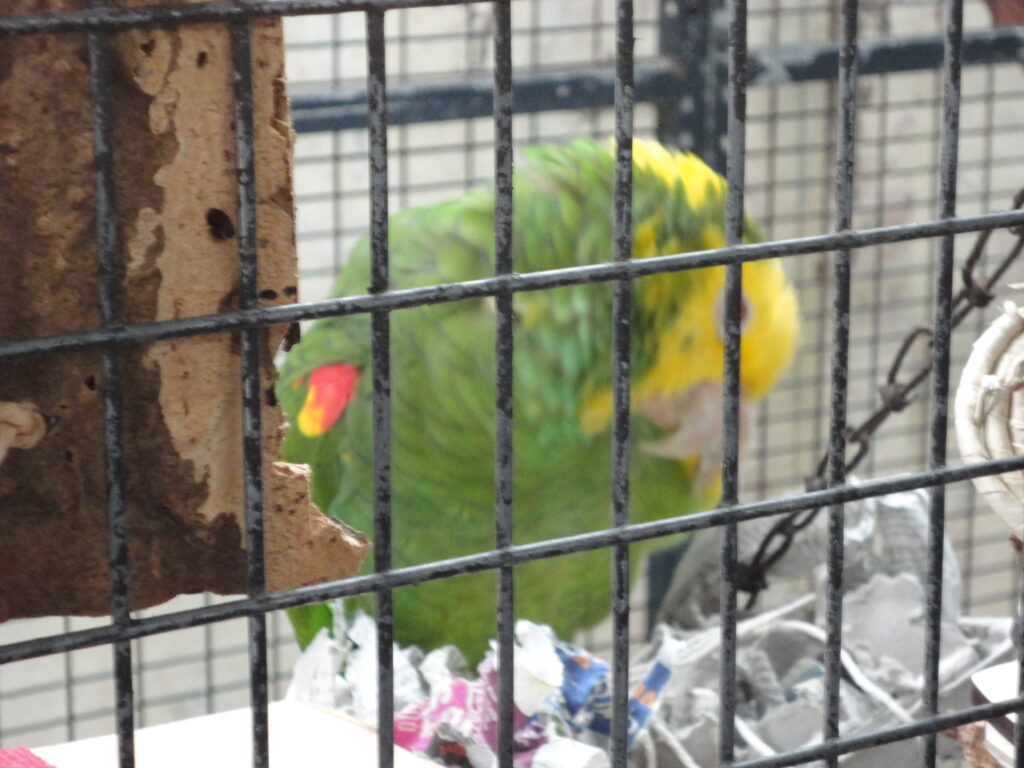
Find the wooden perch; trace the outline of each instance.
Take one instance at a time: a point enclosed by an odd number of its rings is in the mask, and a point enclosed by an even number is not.
[[[114,124],[117,207],[123,264],[123,320],[134,323],[214,313],[238,308],[237,193],[229,32],[223,24],[125,31],[113,35],[111,99]],[[132,607],[141,609],[185,592],[239,593],[245,590],[245,533],[243,505],[241,372],[237,334],[214,334],[122,347],[125,451]],[[0,339],[22,339],[99,327],[93,160],[87,50],[84,34],[12,36],[0,48],[0,297]],[[0,365],[0,404],[40,413],[46,434],[11,440],[0,472],[0,619],[57,614],[103,615],[109,611],[102,352],[95,348],[4,360]],[[356,572],[368,544],[362,535],[324,516],[310,503],[307,468],[277,463],[283,421],[275,399],[273,358],[285,328],[262,331],[263,425],[267,585],[270,591],[345,577]],[[279,21],[252,22],[258,239],[261,298],[267,306],[295,301],[297,283],[291,165],[293,142],[283,75],[283,40]],[[7,0],[9,12],[78,9],[85,0]]]

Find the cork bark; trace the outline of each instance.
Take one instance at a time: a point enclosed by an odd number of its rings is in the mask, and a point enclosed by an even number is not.
[[[117,207],[123,271],[122,309],[124,322],[147,322],[237,309],[239,302],[237,191],[229,31],[223,24],[125,31],[112,35],[112,77]],[[123,420],[132,607],[142,609],[186,592],[245,592],[245,540],[242,447],[241,367],[237,334],[214,334],[122,347],[124,415]],[[0,54],[0,339],[21,339],[99,327],[93,160],[87,45],[83,34],[8,37]],[[12,446],[0,467],[0,619],[46,615],[97,615],[109,612],[102,352],[89,349],[4,360],[0,365],[0,400],[40,411],[46,432],[32,447]],[[356,571],[368,544],[360,534],[324,516],[309,501],[307,469],[278,463],[283,421],[273,394],[273,360],[286,328],[261,330],[267,587],[273,590],[345,577]],[[282,32],[278,20],[252,22],[260,297],[265,306],[295,301],[296,269],[291,163],[293,144],[284,85]],[[78,9],[84,0],[7,0],[11,12]]]

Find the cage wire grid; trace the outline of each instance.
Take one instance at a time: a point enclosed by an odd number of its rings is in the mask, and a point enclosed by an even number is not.
[[[461,176],[457,171],[438,181],[438,173],[427,176],[423,173],[417,173],[415,167],[411,175],[429,178],[429,182],[412,182],[412,193],[415,198],[428,200],[461,191],[467,186],[472,186],[472,181],[465,180],[473,178],[471,172],[468,176]],[[789,16],[777,12],[779,8],[761,9],[761,16],[768,16],[769,21],[775,19],[777,30],[779,17],[786,19],[785,24],[791,29],[797,29],[800,34],[793,35],[793,39],[816,39],[806,29],[806,15],[797,15],[793,13],[794,8],[789,8]],[[337,244],[339,237],[352,237],[358,230],[358,224],[346,232],[341,232],[337,227],[333,232],[329,230],[316,230],[311,227],[307,228],[306,232],[300,232],[300,244],[305,243],[306,252],[313,253],[317,250],[316,243],[319,238],[332,239]],[[590,30],[583,22],[574,26],[570,24],[561,24],[556,21],[549,20],[549,25],[545,28],[548,33],[548,38],[555,37],[558,41],[567,45],[569,40],[564,40],[559,36],[573,31]],[[540,38],[536,33],[537,4],[530,4],[529,9],[530,23],[528,28],[530,45],[528,49],[523,45],[523,50],[530,50],[530,62],[537,62],[534,42]],[[459,142],[452,142],[447,145],[440,143],[435,138],[432,143],[427,137],[419,141],[420,146],[413,148],[412,152],[427,155],[450,149]],[[536,128],[536,114],[531,114],[524,119],[521,130],[517,131],[517,136],[522,137],[524,132],[528,135],[526,141],[536,140],[538,134]],[[769,208],[768,203],[773,203],[775,198],[768,196],[752,204],[752,209],[756,210],[759,217],[769,223],[773,221],[773,217],[769,209],[766,215],[765,210]],[[312,271],[306,271],[307,282],[304,295],[309,296],[322,289],[322,285],[316,284],[320,275]],[[403,193],[407,179],[410,174],[407,168],[402,164],[404,160],[400,156],[399,163],[399,186],[393,190],[404,198]],[[652,13],[650,9],[645,9],[638,5],[637,10],[638,17],[645,17],[637,23],[638,30],[645,30],[649,28]],[[908,141],[915,142],[922,142],[928,135],[919,132],[916,136],[904,134],[895,138],[894,142],[905,146]],[[887,276],[895,276],[899,274],[913,275],[921,266],[899,268],[895,267],[888,267],[886,271]],[[801,121],[819,117],[822,110],[817,105],[814,110],[803,108],[797,113]],[[782,188],[791,188],[806,181],[806,174],[798,173],[795,179],[777,183]],[[909,301],[891,297],[886,307],[911,306],[921,301],[916,298]],[[797,474],[792,476],[791,486],[799,483],[802,477],[799,473],[805,471],[810,459],[796,463]],[[311,150],[308,159],[313,164],[327,163],[331,161],[330,156],[319,154]],[[410,81],[409,74],[401,70],[396,73],[392,71],[388,76],[393,80],[403,83]],[[351,39],[341,40],[342,45],[348,44],[357,45],[361,44],[358,35],[360,29],[358,25],[353,25],[355,34],[350,34]],[[475,121],[467,120],[465,126],[468,132],[477,126],[474,135],[480,135],[484,131],[478,127],[484,122],[481,118]],[[335,156],[334,161],[340,164],[348,162],[360,162],[362,157],[359,152],[352,152],[349,157],[340,159]],[[305,43],[306,49],[329,48],[332,44],[332,40],[325,40],[320,42],[313,42]],[[916,425],[910,429],[893,423],[891,431],[894,436],[920,428]],[[409,135],[409,129],[406,125],[393,130],[392,135],[404,139]],[[428,38],[432,40],[445,39],[444,35],[433,31],[429,34],[421,33],[415,39]],[[349,198],[358,205],[358,199],[362,191],[357,181],[355,189],[348,192]],[[762,40],[766,41],[769,48],[778,47],[777,33],[774,38],[770,35],[762,35]],[[887,17],[881,17],[872,33],[884,36],[889,35],[881,28]],[[818,384],[818,391],[813,399],[817,403],[821,402],[820,389],[825,379],[817,375],[813,378]],[[792,224],[795,220],[807,218],[806,212],[794,214],[789,214],[787,223]],[[481,59],[479,51],[475,51],[474,57],[467,54],[464,61],[478,64]],[[463,147],[467,161],[467,166],[471,166],[473,147]],[[576,40],[584,48],[593,43],[597,36]],[[453,32],[447,38],[453,45],[461,45],[463,41]],[[824,152],[831,155],[833,150],[826,145],[812,147],[815,152]],[[326,195],[326,193],[312,193],[307,196],[308,204],[315,204],[316,198]],[[563,124],[560,134],[556,134],[553,138],[560,138],[567,135],[572,135],[572,128],[567,129]],[[765,115],[757,115],[752,120],[759,120],[766,123],[769,128],[775,125],[775,121],[765,120]],[[754,465],[761,474],[767,465],[760,457]],[[813,179],[809,182],[818,186],[826,184],[827,180],[823,177]],[[763,149],[759,150],[748,151],[748,164],[758,151],[762,156],[766,154]],[[576,17],[582,17],[586,11],[586,5],[580,3]],[[997,533],[994,538],[989,536],[992,543],[1001,546],[1003,542]],[[460,125],[453,122],[447,122],[442,124],[446,129],[450,130]],[[804,281],[804,288],[809,289],[820,287],[811,281]],[[789,420],[793,418],[795,412],[786,412],[781,414],[783,420]],[[592,124],[597,121],[597,110],[591,110],[589,113]],[[471,39],[474,35],[481,36],[478,24],[474,33],[467,32],[467,39]],[[475,71],[459,66],[451,67],[453,72]],[[990,600],[1000,599],[1005,601],[1006,594],[989,595]],[[919,97],[911,102],[917,105],[925,104],[926,100]],[[864,370],[855,370],[854,380],[859,377],[863,378]],[[867,210],[861,205],[861,212],[876,215],[875,209]],[[455,160],[459,157],[457,148],[455,152],[449,152],[448,156]],[[756,182],[756,186],[771,189],[771,180],[767,185]],[[812,452],[816,447],[808,442],[805,451]],[[815,210],[814,216],[824,215],[827,220],[826,212]],[[983,135],[978,127],[971,129],[975,135]],[[424,26],[422,17],[416,21],[418,28]],[[305,88],[305,83],[300,83],[295,87],[301,90]],[[643,608],[642,600],[638,606],[636,600],[633,605],[637,608]],[[800,150],[803,151],[807,142],[800,142]],[[467,30],[475,29],[468,21],[466,25]],[[398,18],[404,23],[408,16],[402,15]],[[429,63],[436,68],[438,63],[432,59]],[[403,39],[401,30],[397,39],[400,43]],[[885,107],[887,100],[883,98],[880,107]],[[600,113],[601,117],[607,117],[607,110]],[[753,189],[755,185],[748,183],[748,191]],[[821,348],[814,350],[815,354],[820,356]],[[763,481],[758,481],[762,483],[760,493],[764,494]],[[879,316],[876,311],[873,317],[876,322]],[[875,175],[879,181],[884,177],[880,174]],[[921,173],[921,168],[913,169],[915,173]],[[878,78],[883,85],[889,81]],[[793,149],[787,147],[785,151],[793,153]],[[863,339],[855,339],[855,344],[859,342],[863,343]],[[790,91],[794,90],[801,86],[791,86]],[[879,278],[881,273],[875,272],[875,278]],[[989,566],[989,570],[993,570],[998,566]],[[645,31],[638,31],[639,38]],[[770,86],[771,90],[778,90],[775,86]],[[826,108],[825,113],[830,114],[831,110]],[[772,141],[769,146],[775,146],[776,142]],[[600,128],[595,134],[600,136]],[[587,647],[595,647],[590,642]],[[594,22],[594,19],[588,19],[587,22]],[[586,130],[586,123],[579,121],[584,126]],[[872,376],[870,380],[875,381],[876,377]],[[596,11],[591,7],[592,12],[597,15]],[[969,599],[969,595],[965,595],[965,600]],[[825,133],[832,134],[831,129]],[[351,66],[354,62],[346,62]],[[899,334],[889,334],[895,337]],[[973,522],[973,517],[967,518]],[[873,397],[872,392],[867,393]],[[820,13],[821,9],[815,9]],[[961,200],[965,195],[961,194]],[[863,150],[864,141],[861,145]],[[869,17],[868,22],[872,21]],[[483,182],[482,178],[478,181]]]
[[[494,38],[493,94],[496,107],[493,139],[476,140],[481,107],[468,108],[464,123],[467,140],[483,155],[493,146],[498,180],[498,261],[494,278],[467,283],[387,292],[387,203],[390,183],[388,160],[397,157],[401,169],[416,150],[410,146],[411,120],[403,102],[425,103],[423,89],[402,91],[402,75],[388,97],[394,119],[389,133],[384,97],[387,48],[384,21],[402,8],[468,5],[464,2],[406,1],[352,3],[341,0],[282,0],[278,2],[224,3],[132,9],[111,8],[99,3],[87,11],[0,17],[0,35],[38,32],[87,32],[89,37],[97,174],[98,243],[103,275],[99,288],[105,326],[101,329],[40,339],[0,342],[0,358],[89,347],[104,348],[108,426],[106,434],[109,463],[113,596],[112,623],[68,632],[73,625],[65,619],[60,633],[0,646],[0,662],[7,663],[108,644],[114,647],[118,731],[122,766],[133,763],[132,736],[139,685],[132,678],[132,640],[193,626],[212,633],[219,621],[244,617],[249,623],[249,692],[254,712],[253,744],[255,765],[266,765],[266,705],[268,694],[268,650],[264,616],[269,611],[329,598],[377,590],[386,616],[389,589],[470,571],[497,569],[503,574],[498,646],[507,661],[511,653],[511,584],[514,564],[594,547],[614,549],[617,579],[613,651],[616,674],[615,764],[625,764],[625,674],[629,648],[626,544],[640,539],[722,525],[732,533],[740,520],[829,506],[832,531],[829,564],[831,577],[829,627],[831,653],[826,688],[829,711],[825,731],[827,742],[805,749],[745,763],[752,766],[791,765],[821,757],[833,762],[838,756],[863,747],[923,735],[932,747],[927,759],[934,764],[934,735],[951,726],[1022,709],[1024,698],[940,715],[935,714],[941,551],[946,486],[979,476],[1024,467],[1024,460],[1017,458],[968,467],[946,466],[945,445],[947,432],[944,403],[949,384],[951,339],[948,331],[955,234],[1022,225],[1024,213],[987,213],[1004,205],[1010,194],[982,182],[975,197],[957,195],[957,175],[975,162],[983,175],[989,175],[993,153],[992,120],[978,128],[960,125],[961,107],[975,97],[960,92],[961,65],[985,61],[989,89],[983,91],[983,107],[991,112],[997,62],[1013,61],[1010,51],[1015,35],[1009,32],[973,30],[964,41],[963,4],[957,0],[948,3],[942,31],[942,106],[935,111],[943,127],[943,138],[929,165],[903,170],[909,174],[941,170],[941,183],[934,199],[914,202],[913,216],[923,223],[851,228],[861,217],[854,195],[854,147],[861,150],[857,162],[864,163],[864,146],[876,142],[883,157],[898,142],[928,141],[929,135],[890,137],[885,129],[888,115],[895,109],[884,96],[877,111],[880,128],[874,137],[856,117],[872,110],[859,105],[862,85],[877,77],[878,89],[897,90],[887,72],[900,67],[877,64],[878,50],[907,55],[907,42],[893,37],[890,47],[872,45],[871,56],[855,55],[858,32],[856,1],[846,0],[841,8],[842,42],[825,52],[832,58],[817,66],[839,72],[838,82],[817,95],[801,89],[802,104],[783,118],[800,122],[824,118],[825,130],[813,131],[824,138],[823,152],[839,160],[819,167],[818,188],[836,183],[832,204],[821,205],[822,196],[815,201],[820,207],[791,212],[775,211],[772,191],[785,182],[776,175],[774,138],[761,144],[756,128],[761,115],[747,116],[748,86],[764,86],[768,114],[774,108],[776,117],[763,120],[769,131],[777,131],[783,85],[772,83],[758,66],[765,60],[747,44],[747,7],[742,0],[731,5],[728,92],[722,103],[704,111],[726,125],[728,141],[725,169],[730,182],[728,247],[711,252],[678,255],[636,262],[630,260],[628,175],[630,140],[635,124],[643,130],[655,125],[655,115],[638,102],[658,87],[658,72],[639,61],[635,71],[630,45],[636,31],[655,28],[653,17],[634,18],[634,3],[619,0],[614,19],[595,16],[594,26],[616,32],[615,103],[614,124],[617,141],[616,261],[540,274],[512,275],[509,262],[510,180],[512,138],[520,130],[532,138],[544,135],[544,111],[557,103],[540,101],[524,126],[513,117],[514,86],[511,67],[514,37],[511,24],[512,4],[494,2],[493,29],[480,34]],[[726,389],[727,457],[723,467],[723,508],[685,518],[672,518],[641,525],[627,523],[628,497],[626,373],[618,378],[614,464],[617,478],[612,529],[530,545],[511,545],[510,517],[512,504],[508,473],[498,473],[497,550],[444,562],[394,570],[388,570],[387,457],[387,317],[390,310],[480,296],[496,296],[499,309],[499,364],[507,374],[511,351],[511,297],[515,292],[597,281],[615,281],[618,328],[627,330],[630,280],[643,275],[710,265],[729,265],[730,281]],[[332,159],[342,155],[340,129],[369,123],[371,167],[369,175],[371,230],[374,252],[374,294],[277,308],[260,308],[254,286],[255,269],[253,169],[249,164],[239,167],[240,264],[243,277],[243,308],[222,315],[129,326],[119,322],[116,300],[118,246],[114,224],[112,163],[116,163],[116,147],[111,146],[109,106],[107,100],[107,41],[110,31],[140,25],[225,21],[232,23],[239,157],[247,158],[252,124],[246,20],[258,16],[282,16],[363,10],[366,17],[365,33],[351,47],[367,49],[366,90],[349,94],[341,107],[358,107],[345,118],[332,117]],[[246,432],[247,536],[250,543],[249,598],[213,602],[196,609],[180,610],[132,619],[123,600],[126,559],[120,486],[123,480],[119,431],[118,348],[123,344],[226,331],[239,332],[248,351],[242,385],[246,388],[246,416],[250,427]],[[376,533],[378,574],[271,595],[262,591],[261,508],[258,433],[258,377],[251,336],[262,326],[358,312],[373,313],[377,352],[375,400],[378,417],[376,455],[381,469]],[[912,488],[930,488],[932,503],[932,535],[929,546],[933,556],[928,615],[928,715],[910,724],[854,738],[841,738],[835,729],[838,700],[837,659],[841,609],[836,579],[841,570],[841,540],[838,536],[838,512],[844,502]],[[833,334],[821,333],[810,342],[820,356],[832,350],[832,366],[814,376],[811,383],[818,391],[810,417],[820,425],[826,410],[830,411],[828,436],[831,487],[793,497],[774,497],[759,501],[740,503],[738,435],[735,413],[738,377],[739,298],[738,265],[744,261],[780,256],[806,256],[786,261],[812,265],[799,283],[802,299],[806,290],[818,292],[810,311],[832,316]],[[931,410],[923,400],[913,407],[931,412],[932,426],[921,447],[931,456],[928,468],[908,475],[874,478],[875,466],[867,467],[872,478],[856,485],[844,485],[843,471],[845,410],[858,411],[868,399],[853,400],[850,380],[875,382],[886,357],[883,344],[898,341],[882,334],[879,291],[866,308],[873,311],[873,354],[866,375],[850,368],[850,347],[857,339],[845,330],[861,308],[854,304],[852,262],[873,259],[879,268],[887,247],[897,243],[924,244],[926,251],[920,261],[905,268],[907,276],[916,276],[924,265],[939,268],[928,294],[906,301],[919,303],[923,300],[935,308],[937,361]],[[735,679],[735,538],[727,535],[723,555],[725,620],[723,624],[723,691],[733,691]],[[738,245],[740,216],[746,197],[766,204],[775,234],[786,233],[786,238],[755,245]],[[330,237],[335,241],[330,269],[335,270],[345,250],[341,227],[358,228],[366,217],[350,214],[341,193],[341,163],[331,163],[335,186],[331,202],[337,215]],[[384,715],[380,736],[382,765],[390,765],[390,636],[380,631],[382,665],[380,710]],[[505,765],[511,764],[511,676],[505,675],[501,688],[503,723],[498,759]],[[511,455],[511,394],[502,388],[496,408],[499,427],[498,457]],[[723,698],[721,760],[731,762],[734,739],[731,724],[736,701]],[[833,253],[835,305],[830,310],[821,279],[805,277],[827,265],[825,254]],[[772,8],[752,10],[751,17],[776,12],[775,22],[769,24],[768,43],[778,45],[789,32],[778,20],[783,3],[773,0]],[[981,159],[958,162],[958,152],[976,129],[982,144]],[[462,183],[469,185],[492,176],[486,164],[478,158],[468,166]],[[745,164],[766,163],[771,169],[763,186],[745,181]],[[314,129],[312,110],[296,95],[296,123],[300,131]],[[877,175],[877,197],[871,204],[876,213],[887,209],[882,163]],[[756,486],[764,490],[775,490],[780,480],[767,475],[762,460]],[[629,334],[618,331],[615,349],[619,361],[628,359]],[[609,123],[595,111],[590,114],[592,133],[607,133]],[[791,449],[800,456],[820,448],[826,435],[817,434],[807,447]],[[799,75],[799,61],[782,57],[771,64],[785,66],[790,75]],[[400,204],[415,203],[407,184],[399,176]],[[795,230],[809,218],[816,222],[813,230],[828,233],[809,236]],[[345,84],[340,66],[331,73],[331,88]],[[834,9],[825,5],[806,9],[832,19]],[[536,29],[540,29],[540,3],[531,4]],[[876,287],[882,284],[882,269],[876,268],[870,277]],[[762,425],[780,416],[765,409],[761,415]],[[365,163],[366,151],[353,150],[351,160]],[[467,35],[465,45],[470,51],[481,35]],[[967,515],[966,537],[973,537],[973,516]],[[839,110],[819,108],[821,103],[839,102]],[[950,490],[965,489],[965,496],[973,495],[968,483]],[[407,25],[398,34],[414,39]],[[956,216],[956,205],[973,213]],[[539,42],[531,42],[533,54],[543,49]],[[720,152],[722,147],[708,146],[709,153]],[[763,442],[756,448],[763,452],[769,449]],[[208,692],[216,684],[208,678]],[[854,142],[853,125],[860,134]],[[974,330],[984,322],[979,315]],[[819,405],[830,399],[830,409]],[[338,98],[326,105],[338,107]],[[888,31],[879,29],[882,40]]]

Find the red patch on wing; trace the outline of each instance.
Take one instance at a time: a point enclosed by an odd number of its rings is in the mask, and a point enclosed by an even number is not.
[[[299,430],[308,437],[316,437],[328,431],[339,419],[352,399],[361,372],[358,367],[339,363],[323,366],[313,371],[309,378],[309,386],[306,399],[297,419]]]

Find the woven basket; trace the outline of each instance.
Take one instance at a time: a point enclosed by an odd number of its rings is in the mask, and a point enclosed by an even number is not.
[[[972,352],[963,370],[954,403],[954,415],[957,440],[963,461],[967,465],[1024,454],[1024,311],[1011,301],[1006,301],[1003,312],[974,344]],[[1017,541],[1024,539],[1024,471],[1014,471],[973,479],[975,486],[988,504],[1008,527]]]

